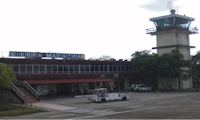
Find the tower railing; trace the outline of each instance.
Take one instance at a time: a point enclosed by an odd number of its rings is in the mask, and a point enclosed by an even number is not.
[[[193,33],[198,33],[199,29],[196,27],[191,27],[190,26],[189,31]]]
[[[155,28],[148,28],[150,29],[146,29],[146,34],[149,34],[153,32],[156,32],[158,30]]]
[[[194,33],[198,33],[199,29],[196,27],[191,27],[187,28],[183,28],[190,31],[188,32]],[[157,31],[157,28],[148,28],[150,29],[146,29],[146,34],[150,34]],[[182,27],[176,27],[180,29]],[[167,28],[167,27],[166,26],[166,28]],[[161,29],[162,29],[162,28],[161,27]]]

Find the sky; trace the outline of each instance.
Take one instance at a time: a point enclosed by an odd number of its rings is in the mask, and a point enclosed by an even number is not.
[[[1,57],[8,57],[9,51],[40,52],[49,53],[47,52],[59,53],[80,54],[84,54],[86,59],[102,57],[102,55],[109,56],[116,59],[130,59],[132,53],[144,50],[151,50],[154,54],[157,51],[150,48],[156,47],[156,37],[145,33],[147,28],[155,28],[154,23],[148,20],[151,18],[170,14],[167,3],[171,1],[174,9],[178,10],[178,14],[195,18],[195,19],[190,26],[200,28],[200,16],[198,12],[200,11],[199,0],[0,0],[0,39],[1,43],[0,50]],[[196,46],[196,48],[191,49],[191,55],[195,54],[200,48],[199,34],[190,35],[190,46]]]

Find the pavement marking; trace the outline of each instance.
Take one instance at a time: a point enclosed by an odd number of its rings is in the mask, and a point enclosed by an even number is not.
[[[98,114],[109,113],[107,112],[112,113],[115,111],[111,111],[114,109],[107,109],[101,110],[87,109],[79,109],[75,110],[71,110],[67,112],[77,113],[81,113],[92,114]]]
[[[181,99],[180,101],[190,100],[192,98],[187,98],[185,99]]]
[[[53,118],[66,116],[75,115],[73,114],[67,114],[63,115],[51,116],[48,118]]]
[[[60,105],[50,104],[40,102],[38,103],[34,103],[31,105],[38,107],[46,108],[51,109],[63,111],[64,110],[70,110],[75,109],[77,108],[63,106]]]
[[[169,103],[171,101],[166,101],[164,102],[160,102],[156,104],[159,104]]]
[[[191,106],[189,105],[173,105],[169,106],[162,106],[150,107],[146,108],[136,109],[132,110],[124,111],[117,112],[104,114],[96,115],[87,116],[72,118],[68,118],[71,119],[82,119],[87,118],[98,117],[103,116],[116,114],[125,113],[139,111],[151,109],[161,108],[165,107],[163,108],[168,107],[174,107],[187,106]]]
[[[145,105],[136,105],[135,106],[131,106],[128,108],[140,107]]]

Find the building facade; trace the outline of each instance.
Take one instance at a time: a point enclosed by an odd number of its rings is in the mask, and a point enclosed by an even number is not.
[[[73,59],[53,59],[31,58],[0,58],[0,62],[4,63],[10,66],[15,74],[18,81],[25,81],[38,91],[42,95],[46,95],[52,92],[59,94],[70,94],[74,93],[79,90],[83,93],[83,87],[86,86],[89,91],[93,91],[93,89],[104,86],[105,88],[109,83],[112,87],[115,83],[119,90],[124,89],[129,89],[129,82],[130,78],[133,78],[133,70],[131,62],[127,61],[119,61],[107,60],[103,61],[95,60]]]

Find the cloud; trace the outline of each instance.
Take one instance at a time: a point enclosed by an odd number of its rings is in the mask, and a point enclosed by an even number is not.
[[[176,9],[175,4],[178,0],[150,0],[150,2],[146,4],[141,5],[138,7],[146,9],[147,11],[160,12],[168,11],[169,10],[168,5],[169,2],[172,2],[174,8]]]

